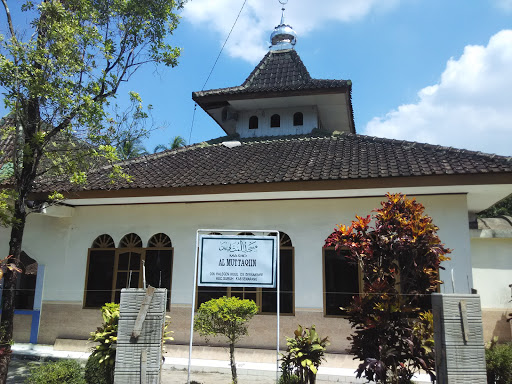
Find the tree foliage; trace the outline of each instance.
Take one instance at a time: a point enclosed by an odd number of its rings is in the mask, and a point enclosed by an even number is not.
[[[115,363],[117,336],[118,327],[120,312],[120,305],[115,303],[106,303],[101,309],[103,321],[104,322],[102,326],[97,328],[96,332],[91,332],[89,340],[99,344],[94,347],[90,356],[100,356],[99,363],[112,367]]]
[[[230,349],[230,361],[233,383],[237,384],[237,378],[235,358],[234,352],[236,343],[244,336],[248,334],[248,322],[254,315],[258,313],[258,306],[251,300],[243,300],[236,297],[224,297],[217,299],[213,299],[201,304],[194,319],[194,330],[207,338],[213,336],[224,336],[228,341]]]
[[[142,156],[148,154],[148,153],[143,144],[141,138],[133,138],[130,134],[126,134],[120,141],[116,147],[117,153],[121,160],[126,160]]]
[[[478,213],[478,217],[484,218],[491,217],[508,216],[512,216],[512,194],[500,201],[495,204],[482,212]]]
[[[178,148],[186,146],[186,140],[181,136],[178,135],[173,138],[169,144],[170,145],[161,144],[157,145],[154,149],[154,153],[155,153],[167,150],[178,149]]]
[[[497,338],[494,338],[487,347],[485,351],[487,378],[487,382],[490,384],[512,384],[512,343],[502,344],[497,343]]]
[[[83,370],[79,362],[75,360],[60,360],[47,362],[40,365],[30,368],[30,374],[26,381],[27,384],[87,384],[82,374]]]
[[[179,19],[176,12],[182,5],[182,0],[63,0],[15,1],[1,0],[0,10],[6,21],[8,36],[0,36],[0,87],[3,92],[3,101],[9,112],[9,118],[0,135],[13,135],[13,147],[9,154],[12,171],[8,182],[1,182],[0,186],[10,191],[3,205],[13,213],[1,214],[5,224],[12,226],[9,253],[19,260],[27,212],[26,204],[37,180],[42,177],[64,177],[78,183],[86,182],[86,172],[96,165],[111,164],[112,178],[126,176],[115,163],[118,159],[108,113],[110,100],[117,94],[121,86],[142,66],[149,63],[161,64],[172,67],[177,65],[180,49],[169,45],[168,38],[177,26]],[[2,324],[8,335],[12,336],[14,305],[14,279],[12,274],[5,273],[2,306]],[[0,355],[0,383],[5,383],[10,354]],[[20,6],[25,15],[16,20],[8,5]]]
[[[434,376],[435,362],[432,347],[432,317],[430,312],[424,312],[430,305],[429,294],[437,289],[438,285],[442,283],[439,279],[439,271],[441,262],[448,259],[447,255],[450,251],[441,242],[437,234],[438,227],[434,225],[432,218],[425,214],[423,205],[400,194],[387,195],[387,201],[382,202],[382,207],[373,214],[374,225],[370,228],[371,216],[365,218],[357,216],[350,227],[341,225],[327,238],[325,246],[348,250],[347,259],[359,265],[362,272],[364,284],[363,293],[353,298],[352,304],[347,308],[348,318],[354,330],[351,340],[351,353],[363,361],[357,371],[357,376],[381,383],[409,383],[415,372],[422,369]]]

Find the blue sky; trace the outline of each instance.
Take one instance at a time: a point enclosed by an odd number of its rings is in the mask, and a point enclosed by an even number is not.
[[[316,0],[289,0],[286,6],[285,20],[299,33],[296,49],[312,76],[316,78],[351,79],[353,83],[353,104],[357,133],[444,145],[512,156],[512,0]],[[223,131],[198,107],[192,132],[190,133],[194,105],[190,94],[201,89],[244,0],[190,0],[183,11],[181,23],[170,42],[183,48],[179,66],[174,69],[147,67],[137,73],[121,91],[123,95],[132,90],[139,92],[146,104],[153,104],[155,122],[165,128],[155,130],[144,143],[150,152],[158,144],[167,142],[176,135],[198,142],[223,135]],[[247,0],[241,16],[205,89],[240,85],[267,51],[270,33],[280,20],[281,6],[277,0]]]

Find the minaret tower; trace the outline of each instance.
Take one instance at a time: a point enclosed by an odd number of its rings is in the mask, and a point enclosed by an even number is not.
[[[193,93],[192,97],[222,128],[229,136],[237,136],[242,139],[272,136],[282,136],[320,134],[328,134],[336,131],[355,133],[352,111],[351,96],[351,80],[341,80],[314,79],[310,75],[295,49],[297,34],[291,26],[285,22],[285,9],[283,6],[280,24],[276,26],[270,36],[271,45],[268,52],[254,69],[242,85]],[[279,0],[282,5],[287,3],[283,0]]]

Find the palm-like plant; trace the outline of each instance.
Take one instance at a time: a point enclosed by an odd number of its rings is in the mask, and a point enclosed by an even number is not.
[[[157,145],[154,149],[154,153],[160,152],[160,151],[176,149],[182,147],[186,146],[186,141],[182,136],[176,135],[172,140],[169,144],[170,145],[161,144]]]
[[[139,138],[126,137],[121,140],[116,147],[118,155],[121,160],[125,160],[135,158],[140,156],[147,155],[148,153],[142,142],[143,141]]]

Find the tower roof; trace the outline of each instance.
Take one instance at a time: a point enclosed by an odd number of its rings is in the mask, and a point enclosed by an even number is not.
[[[351,80],[313,79],[298,54],[293,48],[296,41],[296,34],[290,26],[284,22],[284,9],[280,24],[274,30],[271,36],[272,45],[267,53],[242,84],[238,86],[201,91],[192,93],[192,99],[216,121],[227,134],[234,134],[236,130],[236,120],[239,112],[283,108],[300,108],[311,107],[315,108],[318,114],[318,125],[329,132],[338,131],[346,131],[355,133],[351,96]]]
[[[300,91],[305,93],[320,93],[326,90],[338,90],[344,92],[350,92],[351,88],[351,80],[343,80],[316,79],[312,78],[296,51],[291,50],[271,51],[268,52],[243,83],[239,86],[195,92],[192,95],[193,100],[197,102],[202,106],[202,101],[214,96],[237,96],[250,95],[250,97],[268,97],[272,94],[277,93],[281,96],[287,96],[286,92],[293,91]]]

